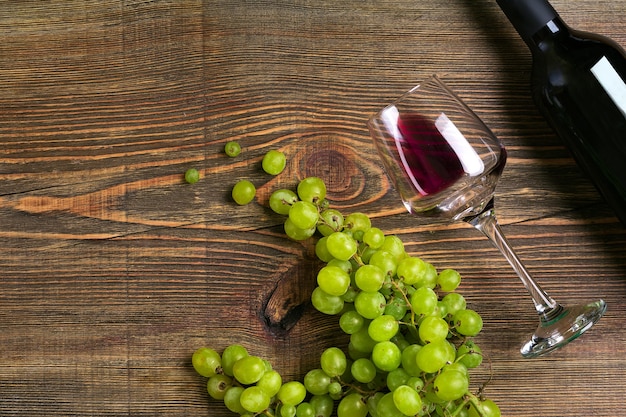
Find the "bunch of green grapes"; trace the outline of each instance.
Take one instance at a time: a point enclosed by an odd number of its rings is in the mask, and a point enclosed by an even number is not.
[[[471,339],[481,331],[483,323],[479,314],[467,306],[464,297],[455,291],[461,282],[460,274],[451,268],[438,272],[433,265],[407,253],[401,239],[394,235],[387,235],[372,225],[369,216],[358,212],[345,215],[329,206],[324,182],[318,177],[308,177],[299,182],[296,191],[281,189],[272,193],[268,202],[272,210],[287,217],[284,223],[285,234],[295,240],[304,240],[318,233],[320,237],[315,246],[316,255],[326,264],[317,272],[317,286],[310,295],[313,306],[322,313],[339,316],[339,327],[349,338],[347,353],[336,347],[327,348],[321,355],[319,367],[308,372],[302,381],[282,382],[282,378],[266,361],[251,355],[240,345],[229,346],[221,355],[209,348],[202,348],[194,353],[194,366],[199,373],[209,378],[207,389],[212,398],[221,399],[230,410],[243,416],[284,417],[342,417],[408,417],[415,416],[500,417],[500,410],[494,402],[470,391],[469,370],[480,365],[483,359],[481,348]]]

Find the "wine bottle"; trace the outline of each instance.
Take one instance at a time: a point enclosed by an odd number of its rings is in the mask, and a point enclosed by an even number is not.
[[[532,56],[531,92],[536,106],[568,148],[578,164],[591,180],[622,223],[626,226],[626,55],[623,49],[614,41],[605,37],[572,29],[566,25],[547,0],[496,0],[499,6],[530,49]]]

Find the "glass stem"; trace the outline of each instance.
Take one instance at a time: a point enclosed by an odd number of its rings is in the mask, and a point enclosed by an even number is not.
[[[498,223],[494,209],[493,198],[481,213],[472,217],[465,218],[464,220],[483,233],[491,242],[504,256],[513,268],[530,294],[535,306],[536,310],[543,320],[550,321],[561,313],[562,307],[557,303],[536,283],[510,246]]]

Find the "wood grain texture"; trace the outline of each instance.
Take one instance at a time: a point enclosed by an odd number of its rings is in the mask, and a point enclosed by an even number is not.
[[[534,108],[528,93],[529,53],[492,0],[407,1],[218,0],[0,1],[0,232],[0,416],[228,416],[232,414],[207,396],[203,380],[191,369],[190,356],[197,347],[209,344],[219,349],[238,341],[270,360],[286,378],[298,378],[317,363],[320,352],[327,346],[345,343],[334,318],[315,313],[308,302],[318,266],[311,242],[295,243],[283,237],[280,218],[265,207],[269,192],[278,187],[293,187],[299,177],[318,175],[327,180],[330,198],[341,210],[367,212],[379,228],[402,237],[408,250],[441,268],[457,268],[464,277],[462,292],[486,320],[480,343],[490,359],[492,379],[486,393],[498,402],[505,416],[620,416],[626,387],[626,338],[622,324],[626,308],[626,234]],[[371,113],[432,73],[439,73],[504,141],[510,157],[496,194],[503,229],[530,270],[559,301],[572,302],[604,297],[610,306],[606,317],[585,338],[544,359],[522,360],[517,350],[537,323],[528,296],[504,260],[479,234],[463,225],[432,224],[405,214],[375,155],[364,123]],[[626,46],[625,1],[553,0],[554,5],[570,25],[603,34]],[[235,179],[248,178],[258,186],[258,201],[242,208],[232,203],[229,194]],[[282,149],[289,159],[286,171],[271,178],[260,170],[261,157],[270,149]],[[227,158],[222,150],[227,140],[238,140],[244,148],[239,158]],[[192,165],[201,171],[202,181],[190,187],[181,176]],[[477,382],[490,372],[484,368]]]

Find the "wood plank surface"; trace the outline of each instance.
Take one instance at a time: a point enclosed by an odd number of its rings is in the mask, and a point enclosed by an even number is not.
[[[286,378],[299,378],[316,364],[324,347],[346,344],[334,317],[321,316],[308,303],[318,266],[311,242],[295,243],[282,235],[282,218],[265,207],[271,190],[294,186],[298,178],[316,174],[326,179],[334,206],[346,212],[361,211],[371,215],[376,226],[403,239],[409,251],[442,268],[456,268],[464,277],[461,291],[486,322],[479,341],[491,364],[476,379],[492,377],[486,393],[500,405],[504,416],[619,416],[626,391],[626,335],[623,330],[626,302],[626,233],[532,105],[528,90],[530,54],[493,0],[363,0],[359,1],[301,0],[117,0],[0,0],[0,387],[0,416],[230,416],[229,411],[206,395],[204,380],[191,369],[190,354],[198,347],[209,344],[219,349],[236,342],[269,359]],[[580,340],[543,359],[524,360],[518,349],[537,324],[532,304],[510,267],[482,236],[465,225],[433,223],[406,215],[378,162],[365,123],[370,114],[432,73],[440,74],[504,141],[510,157],[497,191],[498,216],[512,245],[547,291],[565,304],[603,297],[610,307],[601,322]],[[554,0],[553,5],[571,26],[607,35],[626,47],[626,1]],[[239,208],[229,198],[233,183],[245,177],[259,188],[257,201]],[[275,178],[261,172],[260,159],[271,148],[286,152],[288,168]],[[237,159],[224,156],[223,147],[228,140],[238,140],[244,149]],[[192,166],[203,174],[197,185],[185,184],[181,175]]]

